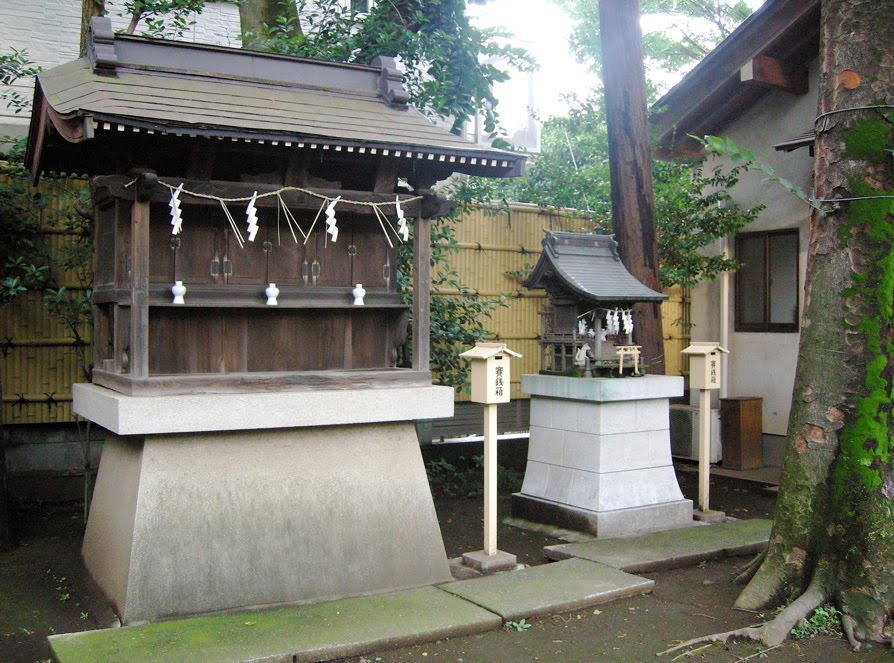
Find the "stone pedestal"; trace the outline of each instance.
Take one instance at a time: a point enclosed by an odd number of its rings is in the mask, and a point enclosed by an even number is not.
[[[414,428],[415,417],[447,417],[452,411],[452,390],[438,387],[371,389],[345,391],[131,397],[91,385],[75,385],[75,410],[112,431],[102,456],[83,547],[86,566],[118,610],[124,623],[259,605],[318,601],[427,585],[451,580],[450,572]]]
[[[531,395],[531,426],[527,467],[521,492],[513,495],[512,516],[593,533],[600,537],[628,536],[647,531],[692,525],[692,501],[683,498],[672,466],[669,431],[669,398],[683,394],[683,377],[649,376],[637,378],[574,378],[557,376],[525,375],[522,379],[522,391]]]

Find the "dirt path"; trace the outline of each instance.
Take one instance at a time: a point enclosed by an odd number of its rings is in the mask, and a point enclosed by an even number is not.
[[[506,629],[472,637],[438,642],[351,659],[351,663],[378,661],[383,663],[447,661],[459,663],[519,663],[529,661],[585,662],[670,661],[672,656],[656,659],[654,654],[682,639],[759,622],[760,616],[730,609],[739,589],[732,581],[738,567],[748,561],[742,558],[708,563],[686,569],[649,574],[657,583],[653,593],[550,618],[533,620],[529,629],[518,631]],[[32,509],[16,513],[20,547],[8,553],[0,553],[0,663],[33,663],[48,659],[47,634],[98,628],[108,617],[104,603],[79,560],[81,530],[77,504],[53,509]],[[436,505],[449,557],[481,548],[482,510],[480,498],[464,499],[437,498]],[[754,660],[783,661],[893,661],[891,652],[878,646],[863,654],[852,654],[844,641],[821,636],[811,640],[793,641]],[[738,517],[771,517],[775,494],[757,485],[716,478],[712,486],[712,506]],[[559,542],[542,535],[502,525],[499,532],[499,548],[515,553],[524,564],[543,563],[541,547]],[[697,653],[705,661],[740,661],[761,651],[752,644],[735,644],[729,650],[716,644]],[[684,492],[690,497],[695,489],[695,476],[682,471],[679,478]],[[508,494],[500,499],[501,516],[508,515]]]

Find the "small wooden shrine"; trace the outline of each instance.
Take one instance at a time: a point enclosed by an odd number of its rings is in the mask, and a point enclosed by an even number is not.
[[[26,162],[36,178],[45,171],[90,173],[95,215],[94,383],[74,387],[74,410],[108,430],[84,543],[84,562],[127,622],[184,614],[379,592],[449,580],[448,567],[414,430],[414,420],[452,415],[452,389],[432,386],[428,363],[430,221],[452,207],[429,189],[455,172],[496,178],[521,174],[525,157],[471,143],[436,126],[411,106],[392,59],[379,57],[371,66],[345,65],[270,54],[113,34],[108,18],[93,18],[84,57],[38,75]],[[406,341],[409,312],[396,290],[397,246],[409,240],[410,220],[414,228],[414,281],[412,369],[396,368],[398,349]]]
[[[522,489],[511,497],[513,517],[586,532],[601,537],[631,536],[654,530],[688,526],[692,523],[692,501],[684,498],[676,479],[670,451],[669,399],[683,395],[683,379],[678,376],[651,375],[633,378],[638,372],[634,323],[630,310],[633,303],[662,301],[667,297],[644,286],[629,273],[619,259],[613,236],[548,231],[543,241],[543,252],[525,286],[545,289],[550,300],[542,315],[542,374],[522,376],[522,391],[531,397],[531,422],[527,464]],[[578,373],[594,379],[578,379]]]
[[[668,297],[645,286],[629,273],[620,260],[615,239],[609,235],[546,231],[541,256],[531,275],[523,284],[527,288],[543,288],[547,293],[550,302],[541,312],[541,374],[568,375],[578,372],[591,376],[593,372],[607,372],[629,366],[634,374],[639,373],[638,346],[634,345],[634,322],[631,308],[634,303],[662,301]]]

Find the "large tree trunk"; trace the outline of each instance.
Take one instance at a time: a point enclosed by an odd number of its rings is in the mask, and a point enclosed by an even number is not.
[[[604,85],[609,153],[613,228],[618,242],[620,256],[626,268],[639,280],[652,289],[660,291],[657,254],[656,217],[646,110],[646,92],[638,2],[618,2],[614,0],[599,0],[599,13],[602,55],[602,76]],[[663,338],[660,304],[636,304],[634,311],[637,327],[636,336],[650,373],[664,373]]]
[[[298,18],[296,4],[292,2],[283,2],[283,0],[243,0],[239,6],[241,27],[244,35],[243,47],[250,48],[257,45],[265,31],[264,25],[274,26],[280,17],[294,20],[289,26],[289,31],[295,35],[301,34],[301,27]]]
[[[86,43],[90,20],[96,16],[101,16],[105,8],[105,0],[82,0],[82,9],[79,52],[83,53]]]
[[[826,213],[811,216],[804,313],[796,379],[781,486],[770,543],[765,560],[736,603],[741,607],[756,609],[791,600],[812,582],[821,584],[839,602],[847,629],[859,640],[881,640],[894,603],[894,474],[889,445],[894,436],[892,405],[894,330],[891,307],[894,296],[894,224],[891,199],[824,204]],[[823,0],[822,5],[821,61],[822,75],[816,131],[814,183],[817,200],[892,194],[891,136],[891,122],[878,111],[864,108],[894,101],[894,0]]]

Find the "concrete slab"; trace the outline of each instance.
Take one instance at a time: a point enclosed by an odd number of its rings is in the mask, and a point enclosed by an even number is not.
[[[501,626],[500,617],[434,586],[377,596],[342,600],[328,603],[253,612],[200,617],[117,629],[51,636],[49,642],[56,663],[95,663],[99,661],[139,661],[143,663],[237,663],[262,661],[269,663],[328,660],[419,642],[481,633]]]
[[[441,386],[426,386],[299,391],[266,391],[225,394],[210,393],[139,397],[122,394],[107,388],[91,384],[77,384],[72,387],[73,409],[76,413],[119,435],[149,435],[175,433],[246,430],[362,424],[449,417],[453,415],[453,388]]]
[[[711,524],[716,524],[724,521],[726,517],[726,513],[722,511],[708,509],[707,511],[701,510],[693,510],[693,520]]]
[[[517,556],[513,554],[498,550],[493,554],[489,555],[483,550],[465,553],[461,556],[464,564],[473,568],[483,574],[490,574],[517,568]]]
[[[730,519],[715,525],[703,525],[681,529],[656,532],[635,537],[604,539],[544,547],[545,557],[556,560],[575,558],[597,562],[632,573],[661,569],[677,568],[704,560],[728,556],[756,554],[765,548],[768,542],[772,521],[764,519],[736,520]]]
[[[439,587],[446,592],[458,596],[499,615],[506,621],[560,613],[651,591],[654,586],[654,581],[629,574],[609,566],[580,559],[569,560],[486,577],[449,583]]]

